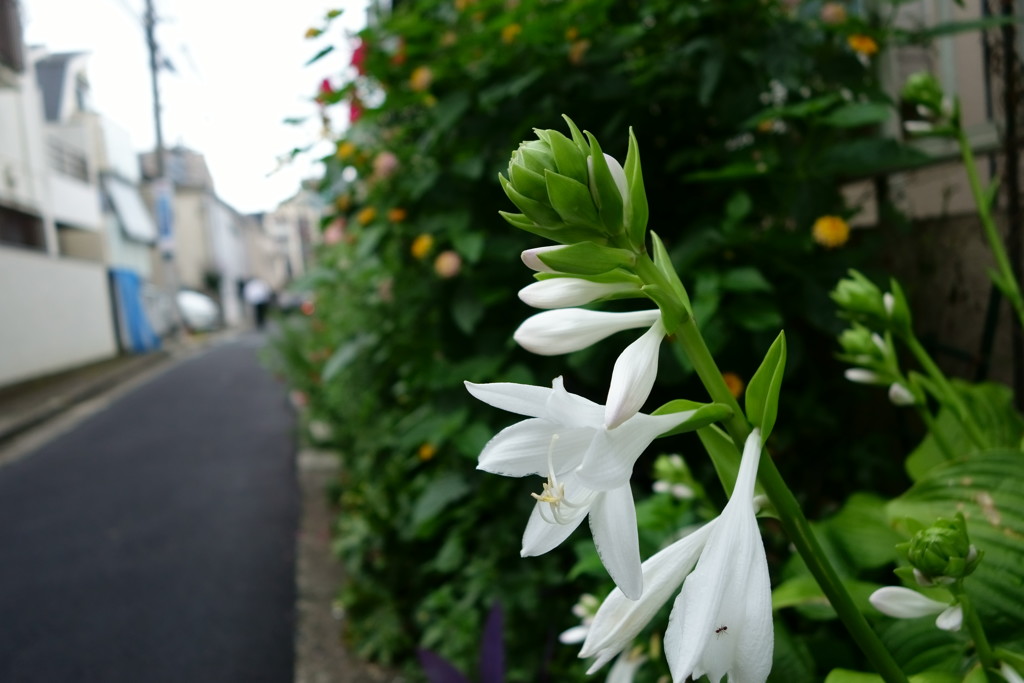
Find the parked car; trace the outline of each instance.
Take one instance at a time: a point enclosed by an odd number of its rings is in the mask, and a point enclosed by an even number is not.
[[[176,294],[176,302],[182,320],[186,328],[192,332],[203,332],[217,330],[221,325],[221,313],[218,304],[209,296],[193,290],[182,289]]]

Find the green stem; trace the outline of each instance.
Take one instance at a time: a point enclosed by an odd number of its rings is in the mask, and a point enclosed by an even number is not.
[[[1020,324],[1024,327],[1024,299],[1003,242],[992,217],[988,199],[982,187],[970,144],[962,127],[957,127],[957,138],[968,179],[986,237],[996,261],[1002,285],[999,289],[1005,294],[1016,314]]]
[[[940,431],[936,422],[930,411],[926,405],[917,405],[918,411],[928,430],[934,439],[945,460],[949,461],[954,459],[955,455],[947,441]]]
[[[853,601],[811,530],[809,522],[765,449],[760,460],[758,479],[776,510],[784,530],[857,644],[887,683],[907,683],[906,677]],[[712,399],[731,408],[733,413],[723,424],[737,448],[741,453],[751,429],[740,406],[726,384],[720,370],[714,360],[692,315],[688,315],[671,333],[675,335]],[[646,283],[659,286],[663,291],[674,291],[673,286],[646,254],[638,254],[637,272]]]
[[[851,635],[879,674],[889,683],[906,683],[906,677],[857,607],[814,536],[809,523],[771,458],[765,451],[760,460],[758,479],[775,508],[784,530]],[[692,317],[680,325],[675,332],[679,341],[713,400],[733,408],[733,414],[724,424],[740,452],[751,430],[737,402],[729,390]]]
[[[911,333],[902,338],[915,357],[938,388],[941,395],[936,397],[951,408],[972,442],[976,448],[982,449],[987,446],[987,441],[961,397],[915,336]]]
[[[998,670],[999,662],[988,640],[980,619],[969,597],[963,587],[955,584],[950,589],[957,599],[963,612],[963,619],[974,642],[976,653],[986,672],[990,670]]]

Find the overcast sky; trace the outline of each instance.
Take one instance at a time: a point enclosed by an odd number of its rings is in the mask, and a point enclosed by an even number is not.
[[[296,192],[300,179],[317,173],[314,163],[309,159],[274,173],[279,159],[292,149],[317,142],[321,126],[311,99],[324,76],[336,76],[348,65],[347,34],[359,28],[365,19],[365,0],[294,0],[262,3],[249,0],[154,0],[158,18],[157,39],[175,71],[160,74],[164,140],[169,147],[180,143],[205,155],[219,196],[242,213],[270,210]],[[137,150],[153,149],[155,140],[147,49],[143,24],[145,0],[21,0],[26,43],[45,46],[50,52],[89,51],[88,73],[95,108],[130,132]],[[321,25],[323,17],[329,9],[343,9],[345,14],[332,25],[333,42],[340,50],[309,68],[303,64],[327,43],[304,39],[307,28]],[[309,117],[306,125],[298,127],[281,123],[288,117]]]

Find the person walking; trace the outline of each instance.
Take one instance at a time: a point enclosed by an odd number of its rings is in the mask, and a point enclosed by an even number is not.
[[[261,331],[264,327],[270,303],[272,291],[268,284],[259,278],[252,278],[246,283],[243,293],[246,303],[253,307],[253,311],[256,328]]]

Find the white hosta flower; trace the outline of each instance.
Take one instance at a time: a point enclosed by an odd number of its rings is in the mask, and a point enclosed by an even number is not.
[[[638,291],[640,287],[631,283],[599,283],[572,277],[560,277],[537,281],[521,289],[518,294],[520,299],[526,304],[535,308],[552,309],[581,306],[618,293],[633,290]]]
[[[771,669],[773,642],[770,583],[764,549],[757,526],[753,502],[754,483],[762,445],[759,430],[754,430],[747,440],[732,498],[719,517],[643,562],[645,592],[638,601],[630,601],[618,590],[612,591],[595,617],[580,657],[598,657],[590,669],[591,674],[628,646],[682,583],[682,589],[675,601],[665,638],[665,650],[675,683],[705,675],[714,683],[728,675],[730,682],[765,682]]]
[[[876,590],[869,598],[872,605],[882,613],[895,618],[916,618],[938,614],[935,624],[940,629],[948,631],[956,631],[961,628],[963,617],[961,605],[952,605],[929,598],[909,588],[889,586]]]
[[[612,431],[604,426],[604,407],[566,391],[560,376],[550,388],[508,383],[479,384],[465,383],[472,396],[490,405],[531,418],[507,427],[489,441],[479,457],[478,469],[515,478],[534,474],[547,477],[540,494],[533,494],[537,501],[524,533],[522,551],[523,557],[543,554],[560,545],[587,516],[598,553],[609,574],[625,594],[635,599],[643,590],[635,510],[629,481],[635,461],[655,438],[688,420],[693,411],[654,416],[638,413]]]
[[[583,349],[620,331],[650,326],[661,317],[659,309],[626,313],[595,311],[577,308],[546,311],[533,315],[522,323],[514,334],[515,341],[530,352],[545,356],[565,354]]]
[[[649,395],[657,375],[660,344],[666,335],[659,310],[628,312],[605,312],[574,308],[541,312],[525,320],[516,331],[514,338],[523,348],[540,355],[556,355],[583,349],[617,332],[640,327],[650,326],[647,332],[625,349],[615,363],[606,403],[605,425],[611,430],[620,425],[638,412]]]

